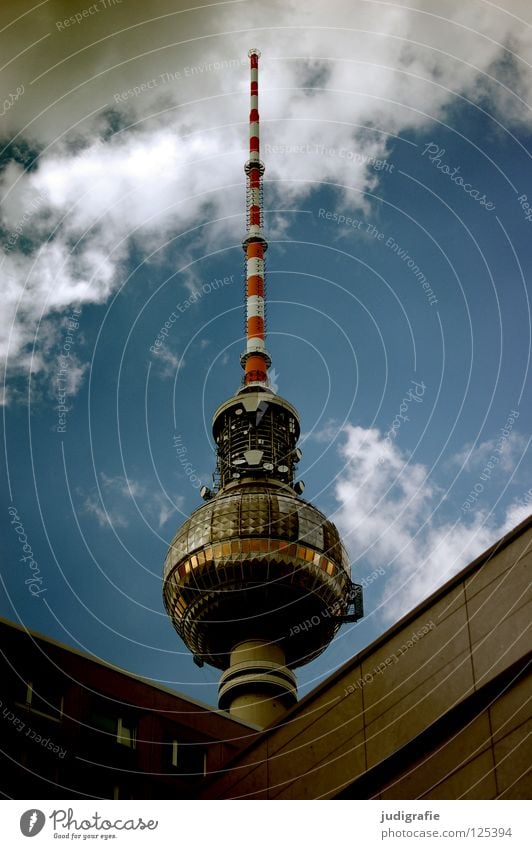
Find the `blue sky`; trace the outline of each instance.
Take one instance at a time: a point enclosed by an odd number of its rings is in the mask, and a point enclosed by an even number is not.
[[[301,417],[305,496],[330,515],[341,530],[353,563],[353,576],[365,582],[366,618],[355,626],[344,626],[325,655],[298,673],[302,693],[386,629],[411,607],[530,513],[530,310],[528,288],[532,235],[530,145],[531,38],[525,2],[508,2],[503,13],[485,2],[422,4],[417,11],[374,3],[288,4],[228,3],[188,13],[162,1],[145,10],[125,0],[67,25],[71,4],[49,3],[26,15],[20,2],[2,11],[6,54],[0,188],[3,201],[0,250],[6,307],[0,331],[4,381],[4,562],[0,614],[102,658],[214,704],[218,672],[196,667],[166,618],[161,599],[161,572],[167,546],[182,520],[199,504],[199,481],[209,483],[215,463],[209,425],[214,408],[240,386],[244,320],[242,248],[249,46],[262,49],[260,80],[267,254],[268,338],[279,393],[296,405]],[[15,528],[23,528],[33,561],[25,560]],[[160,347],[154,342],[175,310],[179,314]]]

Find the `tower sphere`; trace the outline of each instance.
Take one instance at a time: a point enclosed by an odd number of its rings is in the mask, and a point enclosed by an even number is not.
[[[300,498],[289,487],[272,480],[255,481],[250,478],[231,486],[196,510],[179,529],[170,546],[164,568],[164,594],[167,610],[179,635],[197,657],[220,669],[228,668],[232,647],[251,637],[277,644],[282,648],[288,667],[295,668],[312,660],[329,644],[339,626],[339,617],[347,614],[347,592],[350,582],[348,559],[336,528],[317,508]]]

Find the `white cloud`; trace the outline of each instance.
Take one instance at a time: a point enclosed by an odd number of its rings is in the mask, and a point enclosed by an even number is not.
[[[89,367],[89,363],[81,363],[76,355],[70,356],[69,365],[66,375],[66,380],[64,388],[67,397],[71,398],[75,396],[83,382]]]
[[[104,528],[111,527],[116,529],[127,527],[130,521],[122,514],[116,510],[111,510],[104,506],[96,492],[85,497],[82,508],[84,512],[95,517],[100,527]]]
[[[128,527],[132,518],[134,518],[134,500],[143,496],[146,491],[145,487],[139,482],[121,475],[110,476],[104,472],[99,473],[100,486],[84,496],[82,510],[86,513],[95,517],[101,527],[111,527],[115,529]]]
[[[507,509],[505,521],[502,527],[502,533],[506,533],[525,519],[532,513],[532,500],[529,495],[529,500],[527,503],[523,503],[523,501],[517,500],[511,503]]]
[[[175,378],[178,368],[181,372],[185,367],[186,362],[183,356],[178,356],[169,350],[167,346],[161,346],[156,353],[152,352],[153,356],[152,362],[159,365],[158,373],[161,378]]]
[[[145,486],[139,482],[127,477],[120,475],[110,476],[104,472],[100,472],[100,478],[103,488],[108,492],[115,493],[125,498],[130,498],[135,499],[143,496],[146,492]]]
[[[185,504],[185,498],[181,495],[171,496],[166,493],[157,493],[154,497],[153,501],[154,505],[154,509],[157,515],[158,526],[160,530],[171,518],[175,522],[178,517],[176,514],[183,511]]]
[[[457,519],[442,518],[441,505],[445,492],[428,478],[428,469],[422,464],[416,463],[374,428],[366,429],[349,425],[343,429],[344,442],[339,450],[345,465],[335,486],[335,494],[339,507],[334,519],[340,530],[355,565],[354,576],[363,577],[359,567],[366,562],[372,568],[379,566],[386,570],[385,588],[381,596],[382,614],[388,622],[394,621],[469,562],[530,513],[530,505],[513,501],[502,521],[498,521],[484,509],[479,508],[463,517],[457,507]],[[517,452],[514,456],[515,465],[519,460]]]
[[[330,418],[321,426],[312,430],[301,434],[301,438],[303,441],[310,440],[321,444],[325,444],[329,445],[335,442],[341,434],[341,429],[338,421],[334,418]]]
[[[28,351],[41,316],[54,316],[73,304],[102,303],[121,285],[131,237],[147,256],[183,231],[211,220],[217,223],[203,229],[205,250],[241,235],[243,227],[243,175],[248,83],[246,66],[187,74],[186,67],[206,67],[218,59],[244,57],[252,40],[263,49],[261,100],[263,150],[267,152],[268,204],[291,206],[324,181],[346,186],[343,201],[352,209],[368,205],[363,193],[376,188],[378,177],[370,160],[385,157],[397,134],[413,128],[429,127],[432,117],[441,118],[457,93],[497,108],[504,119],[521,123],[528,114],[511,90],[512,85],[522,98],[530,94],[530,80],[518,55],[526,55],[532,37],[518,20],[519,2],[513,16],[490,6],[448,1],[444,13],[427,2],[414,10],[400,4],[353,4],[344,0],[310,0],[306,3],[248,3],[221,7],[214,15],[175,18],[194,40],[178,52],[180,67],[168,68],[168,53],[156,49],[162,31],[174,18],[159,20],[150,32],[143,28],[143,54],[133,63],[116,62],[108,73],[107,40],[100,49],[82,51],[75,69],[70,61],[69,85],[81,81],[74,99],[68,96],[31,125],[31,139],[38,144],[54,142],[31,172],[11,163],[1,177],[2,223],[8,233],[20,225],[34,246],[22,252],[20,240],[2,258],[0,272],[7,284],[0,332],[0,355],[13,369],[29,369]],[[57,136],[72,124],[78,109],[83,116],[105,103],[138,124],[102,144],[105,121],[102,115],[77,127],[79,145],[72,147],[73,135]],[[19,131],[40,112],[54,74],[32,87],[7,117],[11,131]],[[156,85],[149,93],[117,104],[114,94],[170,71],[181,73],[177,83]],[[43,71],[37,57],[26,56],[29,76]],[[56,35],[58,60],[71,41]],[[257,30],[242,29],[242,21],[252,21]],[[127,43],[116,39],[112,47],[119,52]],[[141,12],[130,8],[131,26]],[[216,39],[200,37],[215,32],[226,33]],[[162,3],[163,13],[178,11]],[[18,30],[26,37],[27,19]],[[54,12],[41,10],[36,20]],[[274,224],[283,231],[282,216]],[[35,360],[34,372],[45,366]],[[186,284],[193,291],[193,274]]]
[[[165,492],[152,491],[151,487],[140,481],[121,475],[109,475],[104,472],[99,472],[100,488],[95,488],[88,494],[80,492],[83,497],[82,506],[83,512],[95,517],[101,527],[126,528],[133,522],[138,521],[138,511],[145,516],[148,523],[155,522],[160,530],[170,518],[176,519],[178,513],[182,511],[185,500],[182,495],[175,495]]]
[[[482,470],[492,455],[496,452],[497,462],[493,474],[512,471],[516,465],[516,460],[527,446],[527,440],[525,436],[517,431],[513,430],[507,436],[488,439],[478,444],[468,443],[461,450],[450,457],[448,461],[448,466],[464,468],[469,471]]]

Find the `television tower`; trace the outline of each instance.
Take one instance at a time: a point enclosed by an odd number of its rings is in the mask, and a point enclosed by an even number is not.
[[[267,242],[263,234],[262,179],[265,169],[260,157],[258,95],[259,50],[249,50],[251,78],[249,133],[249,158],[244,167],[247,178],[247,228],[243,244],[246,260],[246,348],[240,358],[244,373],[242,388],[215,411],[212,428],[217,450],[216,488],[202,487],[201,494],[206,503],[194,511],[177,532],[169,548],[164,567],[163,594],[166,608],[175,628],[200,665],[206,662],[223,671],[219,687],[219,707],[262,728],[268,725],[298,700],[294,669],[315,659],[329,644],[342,622],[359,620],[362,614],[362,588],[351,581],[349,560],[336,527],[318,509],[300,497],[305,485],[294,479],[301,452],[297,445],[301,427],[296,409],[272,390],[267,377],[271,359],[265,347],[264,260]]]

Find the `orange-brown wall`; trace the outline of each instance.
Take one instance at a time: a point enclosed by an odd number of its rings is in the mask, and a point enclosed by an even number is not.
[[[530,693],[530,679],[524,671],[530,640],[526,630],[530,623],[531,521],[527,520],[379,639],[296,705],[280,724],[265,731],[258,741],[226,766],[226,770],[202,792],[206,798],[314,799],[319,798],[528,798],[532,788],[524,773],[528,765],[524,740],[531,725],[525,703]]]

